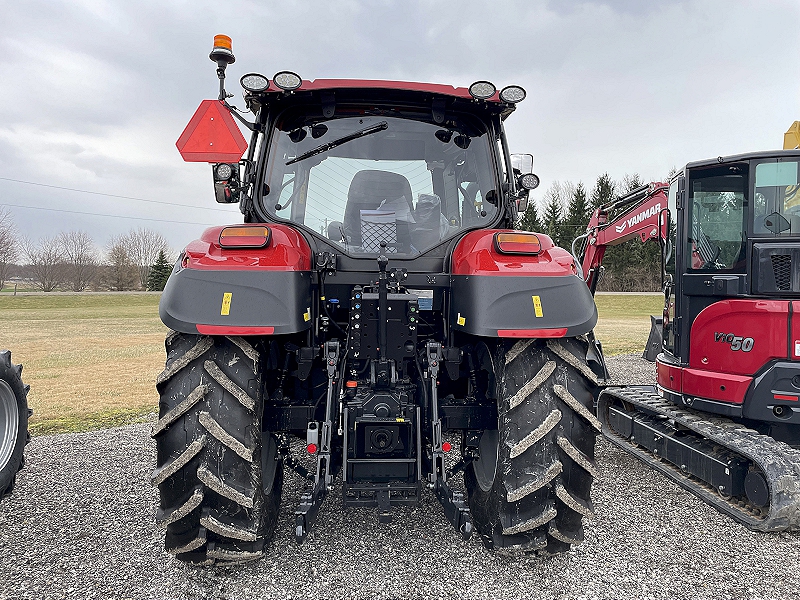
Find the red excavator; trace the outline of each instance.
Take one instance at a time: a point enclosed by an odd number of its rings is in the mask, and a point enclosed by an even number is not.
[[[635,238],[659,241],[662,251],[662,277],[665,300],[661,330],[661,351],[657,357],[657,386],[609,387],[599,395],[596,409],[606,438],[726,514],[755,531],[800,530],[800,190],[800,149],[743,154],[690,163],[668,183],[654,183],[637,189],[594,211],[585,234],[575,241],[582,246],[583,276],[593,294],[602,271],[601,263],[606,248]]]

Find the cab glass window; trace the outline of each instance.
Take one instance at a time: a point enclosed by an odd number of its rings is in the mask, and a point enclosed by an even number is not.
[[[410,256],[418,255],[467,229],[488,226],[498,214],[497,174],[491,136],[482,123],[471,119],[455,120],[444,127],[427,122],[388,116],[348,116],[328,120],[308,121],[306,115],[285,115],[272,139],[262,202],[265,209],[273,218],[300,225],[352,255],[378,254],[384,241],[388,253]]]
[[[774,236],[800,236],[800,189],[798,171],[800,162],[772,160],[759,163],[755,166],[753,235]]]
[[[687,269],[692,270],[742,271],[746,268],[745,216],[746,167],[733,165],[723,167],[698,171],[691,174],[688,187],[688,198],[689,218],[686,241]]]

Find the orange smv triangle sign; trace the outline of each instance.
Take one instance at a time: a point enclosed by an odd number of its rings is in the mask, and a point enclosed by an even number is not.
[[[187,126],[176,143],[178,149],[185,162],[238,162],[247,148],[246,141],[230,113],[219,100],[203,100]]]

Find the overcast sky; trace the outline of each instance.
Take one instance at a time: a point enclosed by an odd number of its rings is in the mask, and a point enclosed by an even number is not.
[[[214,203],[209,165],[183,162],[174,144],[201,100],[216,97],[217,81],[209,55],[215,33],[230,34],[237,61],[228,68],[228,88],[241,100],[238,79],[243,73],[293,70],[306,79],[327,78],[397,79],[467,86],[480,78],[498,85],[521,84],[529,95],[505,124],[513,152],[532,152],[542,183],[537,198],[555,181],[582,181],[590,188],[598,175],[607,171],[615,180],[636,172],[645,180],[657,180],[686,162],[722,155],[781,147],[783,134],[800,115],[799,37],[800,4],[799,0],[597,1],[496,0],[200,1],[0,0],[4,65],[0,91],[0,203],[8,206],[20,232],[33,240],[71,229],[84,229],[103,247],[110,237],[140,226],[162,232],[177,250],[211,224],[241,221],[239,210]],[[150,200],[155,203],[13,182],[7,179]]]

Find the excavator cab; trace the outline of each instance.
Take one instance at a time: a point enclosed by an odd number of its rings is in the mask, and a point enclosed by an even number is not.
[[[693,402],[707,403],[710,411],[737,417],[755,416],[780,423],[800,421],[800,411],[784,411],[779,419],[767,414],[775,399],[759,391],[752,381],[781,361],[796,361],[800,356],[794,352],[795,328],[793,313],[800,296],[800,156],[798,150],[744,155],[692,163],[670,183],[668,204],[674,224],[670,230],[676,255],[664,268],[675,275],[666,287],[663,358],[659,358],[659,370],[666,392],[694,398]],[[666,376],[667,369],[689,367],[703,372],[696,383],[694,373],[680,387]],[[727,374],[745,378],[733,385],[723,382]],[[764,404],[757,412],[749,403]],[[800,389],[786,389],[796,397]]]

